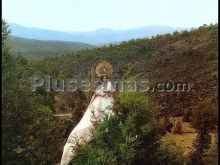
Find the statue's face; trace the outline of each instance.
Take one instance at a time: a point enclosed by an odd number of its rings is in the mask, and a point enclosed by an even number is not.
[[[105,75],[103,78],[103,82],[106,82],[107,81],[107,77]]]

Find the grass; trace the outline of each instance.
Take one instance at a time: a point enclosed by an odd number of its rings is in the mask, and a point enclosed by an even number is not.
[[[182,134],[178,134],[168,133],[165,135],[165,138],[170,136],[173,140],[174,138],[175,143],[183,149],[184,155],[189,153],[192,149],[193,151],[193,141],[196,139],[197,133],[195,129],[191,127],[190,123],[186,122],[183,122],[182,125],[183,126],[182,130]],[[215,138],[215,134],[213,132],[212,134],[212,143],[213,143]]]
[[[192,145],[194,140],[196,139],[197,133],[184,133],[180,135],[177,134],[173,134],[171,135],[176,143],[178,145],[183,149],[184,153],[185,154],[190,152],[193,148],[193,146]]]
[[[186,122],[183,122],[182,125],[182,133],[194,133],[197,131],[192,127],[191,127],[190,123]]]

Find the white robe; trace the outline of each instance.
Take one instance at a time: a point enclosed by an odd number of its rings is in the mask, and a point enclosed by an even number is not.
[[[99,122],[103,120],[103,119],[106,115],[109,117],[114,114],[113,113],[112,108],[114,101],[111,95],[111,93],[115,91],[110,81],[108,81],[105,83],[99,84],[94,94],[86,111],[85,111],[84,115],[80,121],[72,131],[70,134],[64,147],[61,161],[60,165],[68,165],[72,159],[76,156],[76,150],[78,145],[86,144],[92,140],[92,131],[94,128],[94,122]],[[109,94],[105,92],[111,92]]]

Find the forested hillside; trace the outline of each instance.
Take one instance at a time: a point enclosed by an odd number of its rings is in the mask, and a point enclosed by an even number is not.
[[[103,47],[77,53],[73,55],[71,54],[56,58],[48,58],[34,65],[41,73],[50,75],[56,78],[62,77],[65,78],[74,78],[78,77],[83,78],[91,78],[91,69],[95,66],[96,62],[102,59],[107,59],[112,63],[114,70],[113,78],[126,79],[131,78],[138,79],[143,78],[148,78],[151,84],[162,81],[177,82],[186,82],[193,85],[191,92],[147,92],[154,100],[160,103],[164,108],[163,112],[167,112],[169,115],[173,114],[178,116],[183,115],[189,111],[202,100],[206,99],[210,99],[211,102],[216,105],[217,97],[217,64],[218,52],[217,41],[217,25],[206,26],[206,25],[195,30],[193,29],[190,31],[176,32],[172,34],[160,35],[156,36],[152,39],[146,39],[132,40],[128,42],[124,42],[119,45],[111,45],[107,47]]]
[[[50,75],[53,79],[86,78],[90,80],[95,79],[94,68],[100,60],[106,59],[113,65],[114,71],[112,79],[132,80],[138,80],[142,78],[148,78],[152,86],[158,81],[185,82],[193,85],[191,91],[179,92],[129,92],[116,92],[114,110],[116,115],[97,126],[94,135],[94,140],[89,144],[80,148],[78,157],[74,160],[72,164],[104,164],[108,165],[115,164],[145,165],[169,164],[197,164],[214,165],[217,161],[217,113],[217,61],[218,57],[217,36],[217,25],[204,25],[191,31],[175,32],[173,34],[159,35],[149,39],[145,38],[124,42],[118,45],[111,45],[78,52],[73,52],[57,57],[48,57],[42,60],[27,59],[21,55],[17,56],[8,45],[7,38],[10,33],[6,22],[2,20],[2,45],[3,51],[2,60],[3,78],[2,76],[3,88],[2,94],[3,108],[2,115],[3,143],[2,152],[3,164],[57,164],[60,160],[64,144],[70,132],[81,118],[91,98],[91,92],[87,93],[80,90],[73,92],[47,92],[43,86],[38,88],[35,92],[31,91],[30,78],[34,75]],[[184,152],[184,146],[180,146],[175,137],[183,138],[193,132],[193,138],[190,151]],[[175,118],[179,117],[183,118],[184,125],[179,120],[172,131],[169,127],[171,117]],[[54,116],[58,113],[71,113],[71,118],[65,118]]]
[[[12,36],[10,36],[9,39],[8,44],[11,48],[11,52],[14,54],[19,55],[21,55],[28,58],[32,58],[39,59],[44,58],[50,56],[55,56],[78,51],[88,49],[94,48],[95,46],[89,44],[77,42],[56,41],[46,41],[30,39],[23,38]]]

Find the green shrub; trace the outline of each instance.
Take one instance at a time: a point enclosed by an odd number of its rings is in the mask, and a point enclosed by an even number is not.
[[[159,141],[161,137],[162,127],[154,118],[154,116],[158,110],[157,106],[141,93],[135,92],[128,93],[119,93],[116,97],[116,101],[115,105],[114,110],[117,113],[108,120],[107,118],[100,124],[96,127],[94,134],[94,138],[92,142],[86,146],[82,146],[81,150],[78,157],[73,160],[73,164],[95,164],[99,165],[104,164],[144,164],[148,163],[153,164],[157,158],[157,153],[156,149]]]
[[[217,121],[218,120],[217,116],[217,107],[211,104],[209,100],[206,99],[197,105],[193,110],[193,119],[191,122],[193,126],[197,131],[198,132],[197,137],[194,141],[193,144],[195,151],[191,153],[191,163],[193,164],[197,163],[198,164],[204,164],[203,156],[204,156],[205,151],[209,150],[209,149],[211,142],[211,134],[212,130],[216,129]]]
[[[184,164],[183,150],[182,149],[180,146],[177,146],[174,140],[171,136],[165,136],[167,137],[163,137],[160,142],[160,146],[158,148],[158,164],[175,165],[179,165]]]
[[[218,146],[216,142],[215,144],[213,144],[206,150],[205,151],[203,155],[203,161],[205,165],[217,165],[218,163]]]

